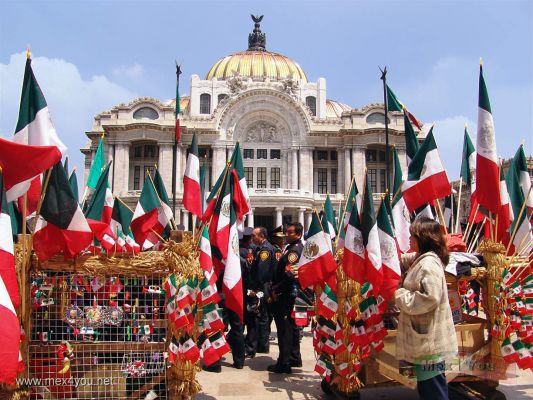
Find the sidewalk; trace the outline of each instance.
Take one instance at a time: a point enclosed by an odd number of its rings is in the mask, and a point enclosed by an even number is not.
[[[266,370],[267,366],[274,363],[277,359],[278,351],[277,341],[271,342],[270,354],[259,354],[253,359],[246,359],[244,368],[240,370],[232,368],[232,355],[228,353],[222,361],[222,373],[212,373],[203,371],[198,374],[198,379],[203,391],[196,396],[197,400],[228,399],[251,399],[255,400],[286,399],[296,400],[331,399],[335,397],[325,395],[320,388],[321,378],[314,370],[315,360],[311,335],[307,327],[301,345],[301,350],[303,361],[303,368],[295,368],[292,375],[270,373]],[[508,400],[514,400],[533,399],[533,373],[529,371],[522,371],[510,365],[509,371],[511,376],[516,376],[502,382],[499,388],[506,396]],[[418,399],[416,392],[398,385],[384,388],[362,388],[361,393],[361,400],[414,400]]]

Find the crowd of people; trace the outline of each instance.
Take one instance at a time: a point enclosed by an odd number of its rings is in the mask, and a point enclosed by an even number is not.
[[[302,366],[300,347],[301,328],[296,326],[292,313],[299,288],[297,277],[297,265],[303,249],[303,227],[301,223],[290,223],[284,227],[280,226],[268,234],[266,227],[245,228],[239,235],[239,241],[244,303],[244,323],[233,311],[225,309],[226,322],[229,328],[227,340],[231,348],[234,368],[242,369],[246,358],[254,358],[257,353],[269,354],[270,350],[271,323],[275,321],[279,351],[278,361],[268,367],[268,371],[275,373],[291,373],[293,368]],[[220,361],[209,366],[204,366],[204,370],[212,372],[221,372]]]

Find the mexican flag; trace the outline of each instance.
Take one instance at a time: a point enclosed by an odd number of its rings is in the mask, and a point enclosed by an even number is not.
[[[528,171],[527,160],[524,152],[523,145],[520,145],[514,157],[515,164],[514,164],[518,177],[520,184],[524,197],[528,195],[526,205],[530,216],[533,211],[533,193],[530,192],[531,184],[531,179]]]
[[[161,206],[158,212],[158,218],[162,224],[166,222],[165,228],[163,232],[162,237],[166,239],[170,236],[171,225],[171,221],[173,221],[173,212],[170,203],[168,195],[161,175],[158,168],[156,169],[154,177],[154,186],[156,190],[158,196],[161,202]]]
[[[211,244],[209,239],[208,226],[203,226],[199,247],[200,247],[200,253],[199,257],[200,267],[204,270],[204,274],[211,284],[215,284],[217,278],[214,272],[214,269],[211,252]]]
[[[179,343],[174,339],[176,338],[172,337],[168,347],[168,356],[169,362],[173,364],[177,358],[179,354]]]
[[[401,192],[402,180],[402,171],[398,154],[395,147],[393,151],[394,161],[394,173],[393,190],[394,196],[392,200],[392,216],[391,214],[395,234],[400,250],[404,253],[408,252],[410,248],[410,235],[409,231],[410,227],[410,216]]]
[[[335,239],[336,235],[337,229],[334,210],[330,199],[329,194],[327,194],[324,206],[324,211],[326,220],[328,227],[329,236],[332,241]]]
[[[343,264],[343,269],[347,276],[361,284],[364,282],[365,272],[365,251],[363,241],[362,229],[360,217],[357,204],[353,202],[353,207],[350,215],[349,222],[346,229],[346,233],[344,249]]]
[[[236,313],[243,322],[243,290],[241,268],[239,250],[239,245],[237,225],[237,215],[235,211],[234,204],[230,201],[229,207],[228,234],[228,238],[226,246],[226,260],[224,270],[222,286],[222,290],[225,297],[225,306]],[[234,190],[232,187],[230,193]]]
[[[387,102],[387,107],[388,111],[389,111],[404,112],[412,123],[420,130],[422,129],[420,124],[416,117],[407,110],[403,104],[399,101],[394,93],[387,84],[386,86]]]
[[[330,320],[334,316],[337,311],[338,307],[338,301],[336,295],[330,287],[326,284],[320,296],[319,301],[319,314],[325,318]]]
[[[477,206],[478,206],[476,190],[476,159],[477,157],[476,152],[465,125],[463,147],[461,169],[460,175],[463,179],[463,182],[470,188],[470,210],[468,218],[469,223],[479,223],[483,221],[484,217],[481,212],[476,213]]]
[[[6,193],[4,186],[3,170],[0,168],[0,277],[9,296],[10,303],[17,309],[20,305],[20,296],[14,257],[14,250],[12,226],[8,206]]]
[[[381,254],[380,245],[380,241],[373,201],[373,196],[368,175],[365,180],[365,189],[363,197],[363,205],[361,221],[361,227],[365,257],[365,280],[372,283],[376,294],[379,293],[383,277]]]
[[[404,126],[406,146],[407,165],[409,165],[416,154],[419,148],[419,143],[415,132],[409,120],[407,113],[404,110]]]
[[[203,219],[203,214],[205,211],[207,206],[206,201],[205,193],[206,185],[206,162],[205,159],[201,166],[200,173],[200,195],[201,203],[202,209],[201,207],[202,213],[199,219]]]
[[[516,171],[515,159],[513,159],[510,164],[506,179],[507,187],[513,214],[513,220],[510,227],[510,234],[516,233],[513,239],[513,244],[515,251],[523,251],[525,245],[527,250],[526,254],[531,254],[533,235],[532,236],[531,224],[528,217],[528,211],[526,207],[520,215],[525,200],[520,181]]]
[[[29,51],[25,67],[18,120],[13,141],[17,143],[33,146],[55,146],[61,154],[65,154],[67,149],[58,136],[52,122],[45,98],[35,77],[31,65],[31,60]],[[40,195],[40,181],[37,173],[30,178],[11,187],[8,186],[8,202],[16,199],[28,191],[30,184],[35,186],[36,190],[30,191],[35,195],[28,199],[28,215],[36,210]],[[27,169],[30,164],[26,164],[23,168],[23,170]],[[40,164],[42,160],[36,160],[34,162]],[[25,158],[23,153],[16,153]]]
[[[352,178],[350,189],[347,199],[344,213],[341,213],[341,219],[339,222],[339,237],[338,244],[337,248],[343,248],[345,244],[346,230],[350,220],[351,214],[355,203],[357,210],[361,210],[361,196],[359,192],[354,178]]]
[[[130,224],[133,217],[133,211],[117,197],[116,197],[114,202],[110,227],[117,237],[122,239],[124,241],[124,245],[127,251],[135,253],[140,252],[140,245],[136,242],[130,229]]]
[[[115,246],[117,238],[110,225],[114,203],[113,196],[109,187],[108,178],[111,161],[100,176],[88,207],[85,212],[85,216],[96,238],[106,250],[110,250]]]
[[[304,288],[328,281],[329,277],[336,271],[336,264],[331,251],[331,246],[328,242],[321,227],[316,211],[313,215],[311,224],[308,231],[308,237],[298,263],[298,279],[302,288]]]
[[[48,185],[44,197],[40,214],[35,227],[33,244],[35,252],[41,261],[47,260],[62,250],[66,257],[73,257],[88,246],[92,242],[93,234],[88,223],[73,195],[63,167],[59,161],[51,171]]]
[[[503,166],[500,166],[499,190],[500,192],[500,207],[497,214],[498,218],[498,224],[496,236],[496,240],[503,242],[506,246],[509,242],[510,238],[510,231],[511,223],[514,218],[513,208],[511,206],[509,194],[505,177],[503,169]]]
[[[94,189],[96,189],[97,184],[105,166],[104,149],[103,134],[100,139],[94,159],[93,159],[87,182],[87,187]]]
[[[199,359],[200,355],[200,351],[193,339],[187,335],[180,340],[180,353],[183,359],[187,360],[194,364]]]
[[[396,290],[401,277],[399,250],[390,221],[385,204],[387,200],[384,197],[378,212],[377,219],[378,234],[381,253],[383,280],[380,290],[380,294],[384,301],[381,304],[382,311],[388,307],[388,303]]]
[[[157,234],[161,234],[168,222],[162,211],[160,214],[159,210],[162,206],[156,190],[150,176],[147,176],[144,182],[143,188],[131,221],[131,229],[135,238],[136,242],[140,244],[143,248],[147,248],[157,244],[147,240],[154,230]]]
[[[243,162],[239,142],[237,142],[231,159],[231,165],[235,171],[233,173],[235,181],[238,181],[238,185],[234,184],[233,195],[238,224],[242,225],[245,214],[246,216],[250,211],[251,206],[249,194],[245,177]]]
[[[0,337],[0,356],[2,360],[0,367],[0,382],[14,386],[19,366],[20,325],[13,305],[10,298],[10,295],[1,275],[0,276],[0,322],[3,331]],[[3,249],[0,248],[0,257],[2,257]],[[0,245],[2,245],[2,239],[0,239]]]
[[[232,180],[230,171],[226,170],[223,181],[221,183],[220,192],[218,196],[213,198],[214,204],[211,220],[209,224],[209,237],[211,241],[212,247],[216,247],[220,253],[221,258],[220,261],[226,260],[227,256],[228,246],[230,235],[230,209],[234,209],[234,204],[232,200],[232,192],[231,187]]]
[[[201,217],[202,215],[202,203],[200,183],[200,166],[196,134],[194,134],[188,156],[183,182],[184,186],[183,203],[184,207],[194,215]]]
[[[231,350],[225,338],[221,332],[218,332],[214,334],[209,338],[211,343],[212,347],[216,350],[220,357],[227,353]]]
[[[493,118],[488,94],[483,75],[482,65],[480,65],[479,84],[478,118],[476,172],[476,191],[478,203],[485,208],[496,215],[500,206],[500,193],[498,189],[499,185],[499,174],[495,135]]]
[[[431,129],[426,138],[413,159],[408,168],[408,175],[407,179],[402,186],[402,192],[407,208],[412,211],[425,204],[446,196],[451,193],[451,187],[445,170],[439,155],[437,146]]]
[[[219,360],[221,357],[216,350],[212,345],[211,342],[205,333],[203,333],[198,337],[198,342],[200,345],[200,353],[203,363],[207,366],[211,365],[215,362]]]

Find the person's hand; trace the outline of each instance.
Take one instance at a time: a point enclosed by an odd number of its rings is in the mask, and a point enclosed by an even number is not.
[[[297,279],[298,277],[298,266],[291,266],[291,270],[290,270],[293,276],[293,277]]]

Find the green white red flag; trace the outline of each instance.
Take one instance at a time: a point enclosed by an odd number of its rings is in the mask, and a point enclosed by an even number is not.
[[[392,220],[395,234],[400,250],[404,253],[408,252],[410,248],[410,235],[409,231],[410,227],[410,215],[403,198],[401,190],[402,182],[402,170],[397,150],[395,147],[393,151],[394,163],[393,191],[394,195],[392,201]]]
[[[194,215],[201,217],[202,215],[202,203],[200,183],[200,168],[199,155],[197,143],[197,137],[194,133],[188,156],[183,182],[184,186],[183,203],[184,207]]]
[[[324,204],[324,209],[325,217],[327,224],[327,230],[329,234],[330,240],[334,240],[336,236],[337,228],[334,210],[328,193]],[[325,225],[323,229],[326,229]]]
[[[361,227],[365,257],[365,280],[369,282],[373,285],[376,294],[378,293],[383,279],[382,262],[381,257],[380,242],[377,223],[373,201],[373,195],[368,175],[365,180],[365,190],[363,196],[363,206],[361,218]]]
[[[298,263],[298,277],[301,287],[304,288],[320,283],[327,282],[336,269],[336,264],[331,251],[331,245],[326,237],[322,228],[316,212],[313,212],[312,221],[308,231],[308,236]]]
[[[528,217],[528,212],[527,208],[522,208],[525,202],[525,198],[522,190],[521,183],[517,174],[515,163],[515,159],[512,159],[507,174],[506,180],[513,216],[513,220],[510,226],[510,234],[514,236],[512,245],[516,251],[526,254],[531,254],[533,247],[532,243],[533,237],[531,228],[531,224]]]
[[[533,193],[530,192],[531,186],[531,179],[528,171],[527,160],[524,152],[523,145],[520,145],[514,157],[515,167],[518,177],[524,198],[527,196],[526,206],[530,216],[533,211]]]
[[[413,211],[427,203],[432,203],[434,200],[445,197],[451,193],[451,187],[445,170],[438,152],[437,146],[431,129],[426,138],[413,159],[408,168],[408,175],[407,179],[402,185],[402,194],[408,209]]]
[[[468,218],[469,223],[479,223],[483,221],[484,217],[481,212],[476,212],[478,205],[476,190],[476,163],[477,155],[474,147],[465,125],[461,170],[460,175],[463,179],[463,182],[469,187],[471,195],[470,196],[470,210]]]
[[[476,147],[477,151],[476,166],[476,189],[478,204],[496,215],[500,206],[499,175],[498,161],[493,118],[488,93],[484,79],[482,65],[480,65],[479,84],[478,119],[477,143]]]
[[[350,215],[349,222],[346,228],[346,233],[344,246],[343,269],[347,276],[361,284],[364,282],[365,274],[365,249],[364,247],[361,222],[357,204],[353,202],[353,207]]]
[[[510,238],[510,229],[513,218],[514,220],[513,210],[511,206],[509,194],[505,177],[503,169],[503,166],[500,166],[499,190],[500,192],[500,206],[497,214],[498,218],[498,225],[496,235],[496,240],[503,242],[506,246],[509,242]]]
[[[110,227],[117,237],[122,246],[129,252],[136,253],[140,252],[140,245],[136,242],[130,229],[131,221],[133,217],[133,211],[128,208],[117,196],[114,202]]]

